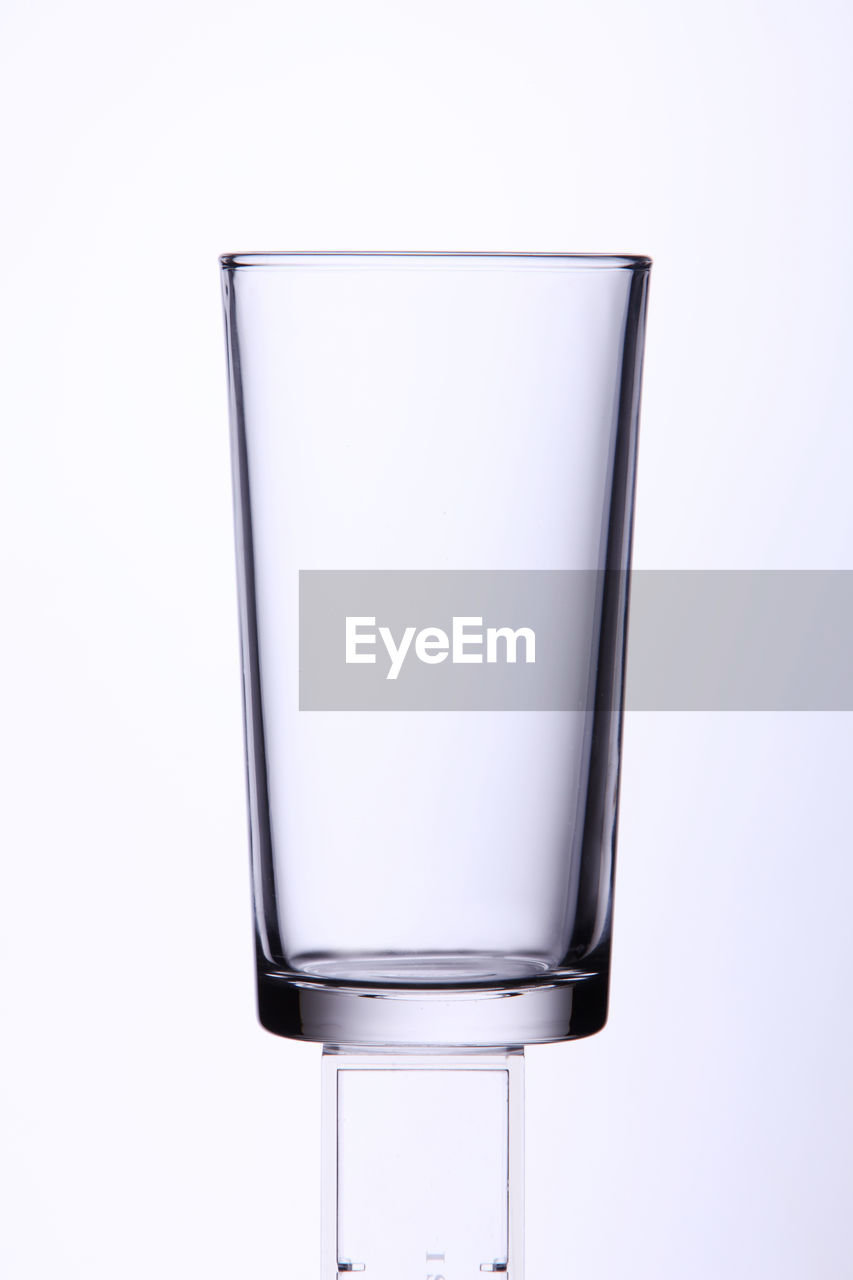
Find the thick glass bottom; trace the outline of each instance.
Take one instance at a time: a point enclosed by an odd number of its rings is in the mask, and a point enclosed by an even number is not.
[[[426,987],[338,985],[295,975],[258,970],[258,1007],[261,1024],[274,1034],[332,1045],[370,1047],[413,1046],[450,1047],[503,1047],[552,1042],[589,1036],[601,1030],[607,1019],[608,973],[550,973],[536,981],[517,981],[514,985],[440,988]]]

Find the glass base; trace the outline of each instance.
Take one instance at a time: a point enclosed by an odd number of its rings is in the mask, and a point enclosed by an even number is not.
[[[608,973],[549,973],[546,978],[496,987],[369,987],[333,985],[290,974],[258,970],[258,1008],[261,1024],[273,1034],[331,1045],[374,1047],[399,1046],[442,1046],[499,1047],[552,1042],[589,1036],[602,1029],[607,1019]]]
[[[323,1055],[323,1280],[353,1280],[354,1273],[364,1273],[364,1280],[400,1280],[401,1276],[437,1280],[482,1280],[485,1274],[523,1280],[524,1163],[524,1060],[522,1051],[370,1052],[326,1048]]]

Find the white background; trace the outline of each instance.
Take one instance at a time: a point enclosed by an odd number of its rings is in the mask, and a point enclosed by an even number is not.
[[[255,1025],[218,252],[278,248],[417,248],[630,251],[654,255],[635,559],[640,567],[853,568],[851,388],[851,18],[843,0],[650,0],[271,3],[6,2],[2,36],[2,534],[2,1118],[0,1272],[11,1280],[123,1280],[318,1275],[319,1050],[270,1038]],[[618,1280],[844,1280],[853,1264],[849,920],[853,897],[849,821],[853,728],[850,715],[635,715],[627,720],[611,1022],[597,1039],[528,1051],[528,1275]]]

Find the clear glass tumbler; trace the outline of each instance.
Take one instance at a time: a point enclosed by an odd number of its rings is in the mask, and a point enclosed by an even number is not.
[[[606,1018],[627,596],[642,342],[649,260],[637,257],[515,254],[270,254],[230,255],[222,259],[230,368],[251,840],[261,1022],[273,1032],[309,1039],[367,1044],[513,1044],[594,1033]],[[376,620],[351,626],[353,657],[375,656],[369,675],[383,674],[382,616],[406,600],[412,621],[451,634],[453,617],[482,618],[483,593],[554,595],[582,580],[583,635],[565,648],[564,665],[594,684],[575,705],[460,704],[438,681],[459,673],[492,675],[499,663],[419,663],[410,646],[408,665],[427,687],[418,708],[348,703],[346,690],[308,710],[299,667],[328,637],[300,630],[300,597],[329,571],[345,612],[327,620],[344,676],[363,677],[368,663],[345,662],[346,617]],[[430,604],[459,612],[430,617]],[[461,656],[477,657],[474,639]]]
[[[250,253],[222,257],[230,384],[248,781],[260,1020],[272,1032],[367,1054],[407,1053],[413,1092],[399,1115],[429,1114],[423,1053],[444,1052],[442,1084],[470,1119],[474,1085],[497,1089],[483,1112],[503,1113],[521,1045],[591,1035],[606,1021],[631,533],[648,259],[634,256],[513,254]],[[480,1270],[508,1270],[507,1230],[470,1239],[470,1215],[424,1243],[427,1271],[450,1276],[445,1238],[456,1236],[456,1257],[488,1255]],[[337,1059],[329,1106],[335,1134],[341,1098],[368,1098],[367,1076]],[[329,1248],[329,1273],[364,1269],[340,1241]],[[361,1103],[355,1103],[347,1144],[336,1149],[338,1187]],[[381,1242],[377,1226],[369,1272],[381,1276]],[[405,1266],[399,1249],[386,1259],[389,1277]],[[366,1185],[352,1175],[346,1205]],[[428,1229],[412,1225],[410,1245]]]

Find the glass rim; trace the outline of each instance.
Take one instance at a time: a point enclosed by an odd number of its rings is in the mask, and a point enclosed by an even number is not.
[[[644,271],[651,267],[652,259],[646,255],[623,254],[475,251],[420,251],[276,250],[226,253],[218,259],[223,270],[254,268],[321,267],[356,268],[382,265],[397,266],[427,262],[437,266],[443,263],[459,266],[584,269]]]

